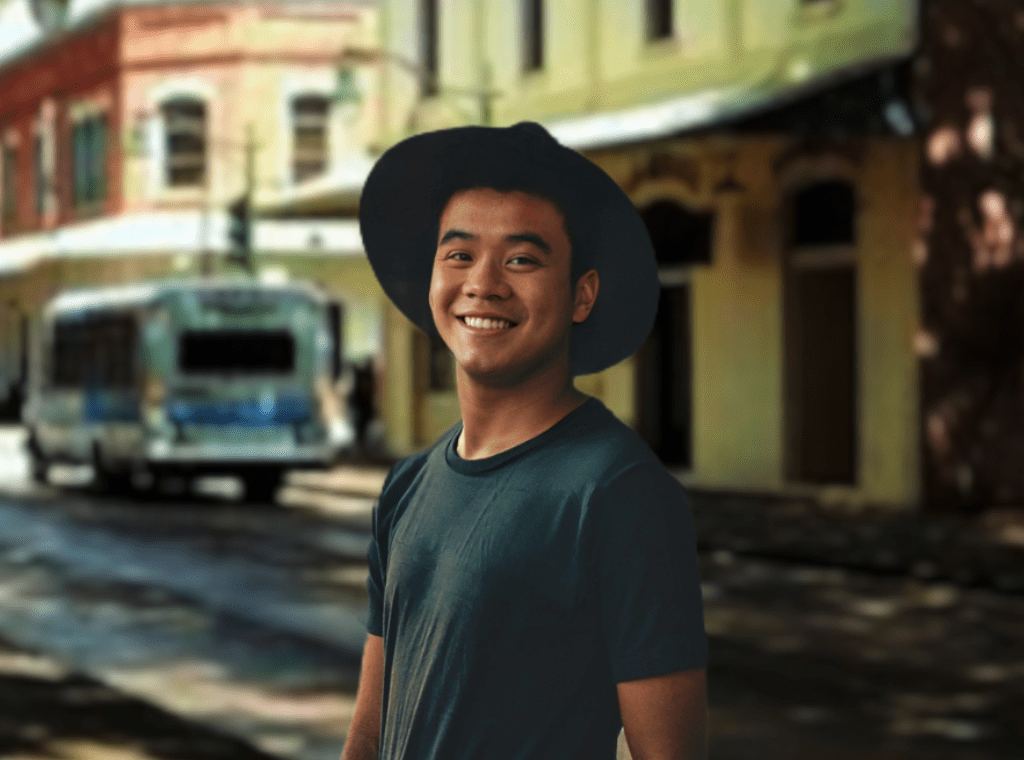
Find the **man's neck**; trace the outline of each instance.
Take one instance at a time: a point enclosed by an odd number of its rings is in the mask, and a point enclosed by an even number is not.
[[[510,387],[491,387],[477,383],[466,377],[460,377],[458,391],[463,428],[456,445],[457,454],[464,459],[481,459],[504,452],[541,434],[582,404],[588,397],[573,386],[571,377],[566,373],[560,378],[537,378],[530,382]]]

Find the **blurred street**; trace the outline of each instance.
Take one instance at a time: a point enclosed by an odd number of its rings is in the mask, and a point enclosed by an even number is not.
[[[32,717],[45,713],[6,711],[1,737],[30,738],[32,747],[58,749],[74,738],[70,757],[260,757],[260,753],[305,760],[338,757],[351,715],[366,611],[365,562],[369,510],[384,471],[346,466],[328,473],[293,473],[276,506],[244,503],[229,481],[200,482],[200,493],[141,494],[134,500],[100,496],[90,491],[88,471],[52,469],[62,488],[30,485],[16,427],[2,434],[4,495],[0,504],[0,637],[13,647],[0,661],[9,685],[31,677],[35,693],[59,706],[75,698],[101,716],[73,727]],[[828,534],[800,505],[770,508],[735,497],[692,496],[701,539],[707,629],[711,637],[712,758],[974,759],[1020,757],[1019,713],[1024,706],[1024,597],[981,585],[972,588],[901,572],[894,560],[887,569],[853,569],[785,558]],[[141,721],[108,722],[129,702],[138,710],[153,710],[176,739],[165,747]],[[183,751],[176,743],[206,731],[219,749]],[[873,538],[876,545],[887,524],[875,520]],[[751,531],[753,509],[766,523]]]

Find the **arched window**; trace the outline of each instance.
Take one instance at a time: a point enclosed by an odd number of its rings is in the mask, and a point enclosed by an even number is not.
[[[532,72],[541,70],[544,65],[544,49],[545,45],[544,26],[544,5],[543,0],[523,0],[523,26],[522,30],[523,50],[523,59],[522,63],[524,72]]]
[[[689,211],[673,201],[660,200],[642,210],[641,214],[650,235],[660,267],[693,264],[710,264],[713,246],[714,216],[710,213]]]
[[[293,99],[292,104],[293,136],[292,173],[294,182],[300,182],[325,172],[329,162],[329,131],[330,99],[323,95],[304,95]]]
[[[165,181],[168,187],[196,187],[205,184],[207,167],[207,115],[205,102],[192,97],[179,97],[164,102],[161,106],[165,139]]]
[[[847,182],[834,180],[815,183],[800,190],[794,195],[792,205],[792,246],[846,245],[855,242],[855,194],[853,186]]]
[[[666,39],[671,37],[673,33],[673,0],[646,0],[646,37],[648,42]]]

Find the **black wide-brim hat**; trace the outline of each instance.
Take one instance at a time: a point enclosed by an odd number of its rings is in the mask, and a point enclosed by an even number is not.
[[[559,144],[543,127],[532,122],[503,128],[469,126],[419,134],[394,145],[379,158],[365,182],[360,201],[360,229],[366,254],[384,291],[403,314],[427,333],[438,335],[427,300],[442,213],[452,195],[464,189],[483,187],[504,191],[517,190],[537,195],[554,203],[563,212],[572,249],[573,280],[593,267],[599,274],[599,294],[587,321],[573,326],[570,338],[570,368],[573,376],[602,371],[635,353],[653,326],[660,291],[654,251],[644,223],[633,204],[611,177],[585,157]]]

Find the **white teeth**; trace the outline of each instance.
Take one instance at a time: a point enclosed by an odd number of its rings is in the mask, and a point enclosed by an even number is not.
[[[511,327],[511,322],[505,320],[474,317],[468,316],[463,318],[465,323],[469,326],[474,328],[489,329],[506,329]]]

